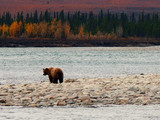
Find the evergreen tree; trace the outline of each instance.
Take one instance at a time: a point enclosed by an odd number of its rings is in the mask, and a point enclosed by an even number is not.
[[[18,11],[17,16],[16,18],[18,23],[20,22],[21,18],[20,17],[20,13]]]
[[[157,13],[151,14],[147,14],[143,12],[138,15],[135,15],[135,13],[133,13],[129,15],[125,13],[124,12],[119,14],[117,13],[111,13],[109,10],[106,14],[102,10],[97,14],[93,14],[93,12],[87,13],[82,13],[79,11],[72,14],[69,13],[65,15],[63,9],[59,14],[58,12],[54,12],[54,19],[52,22],[52,18],[51,13],[46,10],[44,14],[41,12],[39,17],[37,10],[32,14],[33,13],[27,13],[25,19],[23,15],[23,10],[20,14],[18,11],[17,15],[12,18],[11,14],[9,12],[5,12],[1,15],[0,16],[0,35],[5,36],[11,34],[12,37],[16,37],[20,36],[23,32],[27,33],[27,36],[32,37],[40,36],[43,37],[52,37],[57,36],[55,37],[59,39],[62,38],[68,38],[65,34],[70,35],[69,39],[70,38],[75,38],[86,35],[92,35],[90,34],[97,36],[98,39],[105,34],[108,38],[116,38],[117,36],[122,37],[160,37],[160,18],[158,14]],[[13,34],[13,32],[8,32],[9,30],[14,31],[15,26],[17,26],[15,22],[17,22],[18,26],[22,26],[21,27],[17,27],[17,29],[22,32],[17,34],[20,34],[18,35]],[[93,36],[90,37],[93,38]]]
[[[26,23],[29,23],[30,21],[29,13],[27,13],[26,18]]]
[[[42,22],[43,20],[43,15],[42,10],[39,17],[39,22]]]
[[[23,10],[20,15],[20,19],[19,17],[20,21],[19,22],[21,21],[22,23],[24,21]]]
[[[31,12],[30,19],[30,23],[33,23],[33,16]]]
[[[47,22],[49,22],[49,14],[48,10],[46,10],[44,16],[44,20]]]
[[[62,25],[65,21],[64,10],[61,11],[59,16],[62,23]]]
[[[91,32],[93,35],[97,33],[97,21],[94,16],[93,12],[90,12],[89,15],[89,17],[86,24],[85,25],[85,31],[90,34]]]
[[[57,13],[56,18],[58,21],[59,19],[59,13],[57,11],[56,15]]]
[[[2,25],[2,21],[1,14],[0,15],[0,25]]]
[[[47,22],[51,22],[52,19],[50,14],[47,9],[44,14],[44,21]]]
[[[71,19],[70,16],[70,12],[68,12],[67,18],[67,22],[68,20],[70,23]]]
[[[38,14],[37,10],[35,10],[33,18],[33,22],[36,23],[38,23]]]
[[[136,22],[135,13],[132,13],[131,18],[131,22],[135,23]]]
[[[5,15],[5,25],[6,23],[9,27],[13,21],[13,20],[10,13],[8,12],[6,12]]]
[[[54,14],[53,18],[56,18],[56,12],[54,10]]]

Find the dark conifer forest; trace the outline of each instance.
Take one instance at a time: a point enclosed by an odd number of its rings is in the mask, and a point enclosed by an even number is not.
[[[160,36],[160,17],[155,13],[151,14],[143,13],[144,12],[137,14],[133,13],[129,15],[125,13],[111,13],[109,10],[106,14],[102,10],[98,13],[100,14],[94,14],[93,12],[85,13],[81,13],[80,11],[70,14],[72,13],[65,13],[65,11],[51,13],[47,10],[44,12],[38,12],[36,9],[35,12],[24,15],[23,12],[17,13],[18,14],[13,16],[8,12],[6,12],[1,15],[0,16],[0,36],[3,37],[11,37],[16,38],[20,37],[25,38],[42,38],[65,39],[117,39],[123,37],[123,38],[130,37],[136,37],[155,38],[159,38]]]

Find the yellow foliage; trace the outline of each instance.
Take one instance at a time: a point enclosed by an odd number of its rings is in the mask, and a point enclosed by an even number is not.
[[[10,31],[10,35],[13,37],[18,37],[19,36],[19,32],[20,32],[19,26],[17,21],[16,21],[12,23],[9,30]]]
[[[33,36],[34,36],[38,37],[40,32],[40,29],[38,24],[34,23],[33,26],[33,32],[32,30]]]
[[[66,22],[65,25],[65,29],[64,27],[65,31],[65,36],[67,39],[70,35],[70,26],[69,22]]]
[[[5,37],[8,35],[9,27],[5,24],[4,23],[1,29],[2,29],[2,36]]]
[[[22,35],[23,31],[23,24],[21,20],[19,23],[19,25],[17,21],[16,21],[12,23],[9,30],[11,36],[14,37],[20,37],[18,36]]]
[[[114,32],[110,33],[107,35],[107,39],[112,40],[118,40],[118,36],[114,33],[112,33]]]
[[[33,24],[28,23],[27,25],[26,23],[26,34],[28,37],[32,37],[33,35],[34,28]]]
[[[21,20],[18,25],[20,26],[18,26],[19,28],[19,34],[22,35],[23,31],[23,24]]]
[[[59,20],[57,24],[57,29],[55,33],[55,39],[61,39],[62,38],[62,34],[63,28],[61,20]]]
[[[79,34],[81,38],[84,36],[84,27],[81,25],[80,27]]]
[[[44,22],[41,22],[39,25],[39,35],[42,37],[47,37],[48,35],[48,30],[49,29],[48,25],[49,27],[48,23]]]
[[[25,26],[26,31],[26,35],[29,37],[37,37],[39,32],[39,28],[38,24],[34,23],[35,24],[30,23],[26,24],[26,28]]]
[[[49,29],[48,32],[48,33],[50,37],[53,36],[54,36],[54,34],[57,28],[57,22],[56,17],[51,23],[51,24],[48,29]]]

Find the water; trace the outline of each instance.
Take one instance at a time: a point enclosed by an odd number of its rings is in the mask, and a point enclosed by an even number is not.
[[[77,108],[59,107],[39,108],[33,108],[13,107],[0,107],[0,119],[3,120],[160,120],[160,106],[156,105],[142,106],[125,105],[127,106],[117,106],[113,105],[113,106],[104,107],[90,108],[81,107]]]
[[[26,82],[28,83],[33,82],[48,81],[48,78],[42,75],[42,69],[46,67],[60,67],[64,70],[65,79],[70,78],[97,78],[97,77],[101,78],[113,76],[130,75],[134,74],[138,74],[145,73],[143,74],[154,73],[160,73],[160,47],[152,47],[140,48],[138,47],[134,48],[112,47],[114,48],[102,47],[89,48],[0,48],[0,66],[1,64],[0,71],[0,84],[11,83],[22,83]]]
[[[105,47],[93,47],[89,48],[0,48],[0,84],[15,83],[27,83],[44,81],[48,81],[48,78],[42,75],[42,68],[53,66],[54,67],[60,67],[64,70],[65,79],[70,78],[95,78],[99,77],[103,78],[113,76],[119,76],[137,74],[145,73],[143,74],[154,73],[160,73],[160,47],[144,47],[142,48],[138,47],[132,48],[115,47],[111,48]],[[133,105],[127,106],[116,106],[112,105],[107,107],[88,108],[82,107],[75,108],[61,107],[37,108],[10,107],[4,107],[0,106],[0,119],[5,120],[10,120],[8,119],[17,120],[21,119],[26,120],[53,120],[64,120],[68,119],[77,120],[133,120],[160,120],[160,105],[140,106]]]

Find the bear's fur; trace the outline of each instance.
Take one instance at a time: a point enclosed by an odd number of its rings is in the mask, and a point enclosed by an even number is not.
[[[58,68],[49,67],[51,68],[47,68],[43,69],[43,75],[48,75],[50,82],[53,83],[58,84],[58,79],[61,84],[63,81],[63,73],[62,69]]]

